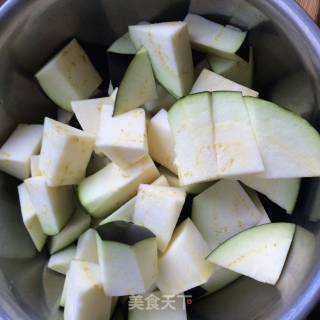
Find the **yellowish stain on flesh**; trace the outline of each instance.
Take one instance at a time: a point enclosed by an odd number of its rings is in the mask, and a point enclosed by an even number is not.
[[[222,37],[224,33],[224,27],[220,28],[219,34],[218,32],[217,35],[214,36],[213,41],[214,42],[218,42]]]
[[[272,245],[265,244],[265,245],[258,247],[260,248],[255,248],[241,255],[227,265],[227,268],[233,268],[240,264],[246,259],[250,257],[254,256],[266,250],[275,248],[277,247],[277,243],[273,243]]]

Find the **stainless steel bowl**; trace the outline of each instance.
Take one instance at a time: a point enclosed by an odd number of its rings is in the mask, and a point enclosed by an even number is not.
[[[94,58],[100,71],[107,77],[105,49],[111,41],[126,31],[128,25],[142,20],[157,21],[181,19],[189,8],[192,12],[206,15],[224,23],[228,23],[250,30],[249,39],[256,51],[255,72],[255,85],[263,97],[272,99],[302,113],[307,118],[319,129],[320,67],[320,31],[298,5],[292,0],[194,0],[190,2],[182,0],[130,0],[8,0],[0,11],[0,144],[5,139],[17,122],[40,122],[45,114],[55,116],[56,108],[42,93],[32,76],[49,57],[72,37],[77,37]],[[191,319],[239,320],[262,319],[303,319],[320,298],[320,232],[317,220],[320,216],[320,185],[318,179],[305,179],[295,212],[292,218],[299,226],[286,268],[276,288],[243,277],[219,292],[189,306]],[[46,268],[46,254],[37,255],[21,222],[16,189],[18,181],[0,172],[0,319],[61,319],[61,313],[57,310],[63,279]],[[268,204],[268,211],[274,221],[292,219],[275,206]]]

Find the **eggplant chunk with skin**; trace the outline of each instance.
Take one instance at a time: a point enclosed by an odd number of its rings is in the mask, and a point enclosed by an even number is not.
[[[133,222],[133,219],[135,204],[137,196],[135,196],[124,204],[109,216],[103,220],[101,221],[99,225],[102,225],[111,222],[116,221],[120,221]],[[169,184],[166,178],[162,175],[150,185],[169,186]]]
[[[266,213],[259,210],[238,182],[230,180],[221,180],[194,198],[192,208],[192,220],[206,241],[210,249],[212,250],[229,238],[246,229],[259,224],[271,222]],[[237,273],[214,264],[212,274],[208,281],[200,287],[208,294],[215,292],[241,276]]]
[[[97,228],[98,238],[98,255],[102,276],[102,280],[105,293],[110,296],[121,296],[145,293],[156,281],[158,270],[157,245],[157,240],[154,234],[146,228],[122,221],[118,221],[105,224]]]
[[[300,187],[301,179],[297,178],[277,179],[267,179],[261,178],[254,176],[247,176],[242,178],[241,177],[241,182],[253,189],[265,195],[272,201],[277,204],[281,207],[286,210],[287,213],[292,213],[296,203]]]
[[[272,179],[279,178],[288,178],[311,177],[320,175],[320,136],[316,129],[311,126],[308,122],[298,115],[283,108],[271,102],[260,99],[249,97],[244,98],[248,110],[251,122],[265,167],[265,171],[259,174],[259,177]]]
[[[159,177],[159,172],[149,155],[128,168],[123,169],[113,163],[108,164],[107,166],[96,173],[84,179],[78,187],[78,195],[82,205],[93,217],[100,218],[105,218],[126,202],[135,196],[139,185],[142,183],[150,183]]]
[[[264,171],[264,167],[253,130],[250,121],[245,102],[240,92],[212,92],[212,114],[214,126],[214,135],[216,150],[219,175],[222,177],[231,176],[235,177],[245,175],[260,173]]]
[[[213,122],[211,108],[211,94],[207,92],[200,93],[187,96],[177,101],[168,113],[168,117],[175,144],[174,150],[176,155],[175,164],[177,166],[179,179],[182,185],[186,185],[214,180],[218,178],[218,171],[216,153],[214,139]]]
[[[279,278],[287,256],[295,231],[296,225],[289,223],[271,223],[254,227],[241,232],[227,240],[211,252],[207,260],[230,270],[250,277],[258,281],[274,285],[276,284]]]
[[[156,99],[158,97],[156,87],[156,83],[154,78],[152,69],[148,54],[146,50],[142,48],[137,53],[131,62],[119,86],[118,92],[116,97],[114,110],[113,114],[114,116],[119,115],[141,106],[146,102]]]
[[[147,50],[149,55],[155,76],[159,83],[175,97],[179,98],[189,93],[194,79],[192,56],[188,33],[187,24],[183,22],[166,22],[144,25],[139,25],[129,26],[129,31],[130,37],[134,45],[137,50],[143,47]]]
[[[262,220],[263,216],[238,182],[230,180],[220,180],[202,193],[195,197],[193,201],[192,212],[192,219],[198,229],[208,244],[211,250],[215,248],[230,237],[248,228],[255,226]]]
[[[132,42],[130,38],[129,32],[127,32],[120,37],[115,40],[108,49],[107,52],[110,53],[114,53],[128,55],[132,55],[136,54],[137,51]],[[150,23],[146,21],[142,21],[137,24],[139,25],[146,25]]]

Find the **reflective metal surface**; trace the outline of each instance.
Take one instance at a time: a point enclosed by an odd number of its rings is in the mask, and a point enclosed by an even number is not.
[[[6,138],[17,122],[40,122],[45,114],[56,115],[55,107],[42,93],[32,76],[46,60],[72,37],[76,37],[83,45],[96,62],[96,66],[107,82],[108,74],[104,51],[112,40],[126,31],[127,25],[143,20],[159,21],[183,18],[189,7],[191,12],[203,14],[224,23],[229,23],[249,30],[249,41],[256,53],[255,70],[255,86],[263,97],[272,99],[302,114],[320,128],[319,106],[320,90],[320,38],[318,29],[293,0],[194,0],[190,2],[182,0],[89,0],[9,0],[0,10],[0,144]],[[239,320],[262,319],[303,319],[320,297],[320,233],[318,221],[320,217],[320,185],[318,179],[305,179],[295,212],[291,218],[264,199],[268,211],[273,221],[293,219],[299,226],[286,268],[276,288],[243,277],[219,292],[189,306],[191,319]],[[37,255],[21,223],[16,188],[18,181],[0,173],[0,319],[61,319],[62,315],[57,309],[63,278],[45,268],[46,254]],[[115,318],[123,319],[119,312]]]

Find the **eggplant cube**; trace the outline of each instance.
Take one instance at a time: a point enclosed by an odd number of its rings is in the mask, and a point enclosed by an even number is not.
[[[186,198],[186,194],[184,190],[177,188],[166,186],[147,185],[141,184],[139,188],[135,205],[133,220],[135,224],[141,225],[151,230],[157,237],[158,247],[161,252],[164,252],[168,245],[179,217]]]
[[[105,224],[97,229],[98,235],[98,254],[105,294],[111,296],[121,296],[145,293],[155,282],[158,270],[157,249],[157,241],[155,236],[151,231],[146,228],[122,221],[118,221]]]
[[[138,51],[128,67],[120,83],[118,92],[116,98],[114,111],[114,115],[119,115],[136,108],[142,106],[145,102],[154,100],[158,98],[157,94],[156,85],[150,61],[146,50],[142,48],[142,49]]]
[[[70,126],[58,122],[46,117],[44,127],[44,135],[40,158],[40,169],[46,179],[47,184],[50,186],[57,186],[79,184],[85,176],[87,166],[94,147],[95,141],[94,137]]]
[[[150,155],[153,160],[165,167],[177,175],[178,171],[174,162],[175,161],[174,142],[173,136],[171,130],[168,118],[168,114],[166,110],[162,109],[150,120],[148,127],[148,142]]]
[[[111,105],[113,111],[114,99],[110,97],[99,98],[82,100],[72,101],[71,103],[73,111],[83,130],[88,133],[96,136],[98,130],[100,125],[101,112],[104,105]]]
[[[39,82],[40,85],[49,98],[53,100],[58,106],[68,111],[72,111],[70,102],[73,100],[89,98],[99,86],[102,81],[102,79],[94,67],[86,54],[75,38],[56,55],[44,66],[37,73],[35,76]]]
[[[257,208],[238,182],[230,180],[221,180],[194,198],[192,209],[192,219],[194,223],[211,249],[212,250],[229,238],[242,231],[258,224],[262,219],[264,215]]]
[[[0,151],[0,170],[5,172],[17,178],[22,180],[27,179],[30,175],[30,159],[32,155],[36,154],[40,151],[43,129],[43,125],[30,125],[20,124],[14,131],[9,138],[1,148]]]
[[[164,254],[159,257],[159,273],[156,284],[162,293],[176,295],[207,282],[211,275],[213,270],[213,265],[209,263],[205,259],[209,252],[209,248],[200,233],[190,219],[186,219],[174,232],[170,245]]]
[[[146,127],[146,121],[145,110],[138,108],[117,116],[102,118],[96,144],[98,151],[103,153],[115,163],[121,167],[125,168],[135,163],[147,155],[148,149]]]
[[[19,197],[22,216],[23,222],[26,228],[30,235],[30,236],[38,251],[41,251],[46,242],[47,236],[43,231],[37,214],[35,210],[31,200],[27,189],[24,183],[18,186],[18,191]]]
[[[125,169],[121,169],[120,167],[113,163],[108,164],[107,166],[96,173],[88,177],[82,181],[78,188],[78,193],[81,204],[93,216],[99,218],[104,218],[112,213],[127,201],[134,197],[140,184],[153,182],[160,175],[155,165],[149,156],[147,156],[135,164]]]
[[[75,257],[76,260],[82,260],[90,262],[97,263],[98,264],[97,243],[97,234],[95,230],[93,229],[89,229],[81,235],[78,240],[76,252]]]
[[[44,233],[48,235],[54,235],[60,232],[60,231],[65,225],[71,216],[75,207],[75,201],[72,186],[50,187],[46,184],[46,178],[39,176],[41,177],[33,177],[25,180],[25,184],[34,208],[38,216],[40,224]]]
[[[135,206],[135,204],[137,196],[135,196],[115,211],[109,216],[100,222],[100,225],[111,222],[116,221],[121,221],[132,222]],[[152,183],[152,185],[167,186],[169,186],[167,179],[162,175]]]
[[[214,131],[217,159],[219,175],[222,177],[229,176],[235,177],[263,172],[264,168],[254,133],[251,126],[249,117],[245,102],[240,92],[212,92],[212,112],[214,127]]]
[[[80,206],[75,212],[64,228],[61,231],[61,232],[51,238],[49,245],[49,249],[50,255],[66,247],[78,239],[78,238],[83,232],[89,228],[91,221],[91,217],[87,214],[84,211]]]
[[[93,263],[82,261],[73,261],[68,272],[66,284],[64,318],[66,320],[77,320],[98,319],[102,319],[106,320],[110,319],[111,311],[111,304],[112,298],[105,295],[103,289],[99,265]]]
[[[75,259],[76,249],[76,245],[72,245],[59,252],[52,255],[49,259],[48,264],[48,268],[62,274],[66,275],[69,269],[71,262]]]
[[[175,144],[175,163],[178,169],[178,173],[179,179],[182,185],[186,185],[214,180],[218,179],[218,171],[214,138],[214,126],[211,114],[211,94],[206,92],[196,94],[187,96],[177,101],[168,113],[168,117]]]
[[[191,87],[194,80],[192,57],[187,24],[183,22],[166,22],[144,25],[129,26],[129,31],[130,37],[136,49],[140,49],[142,46],[148,51],[155,76],[159,83],[177,98],[179,98],[189,93]]]

